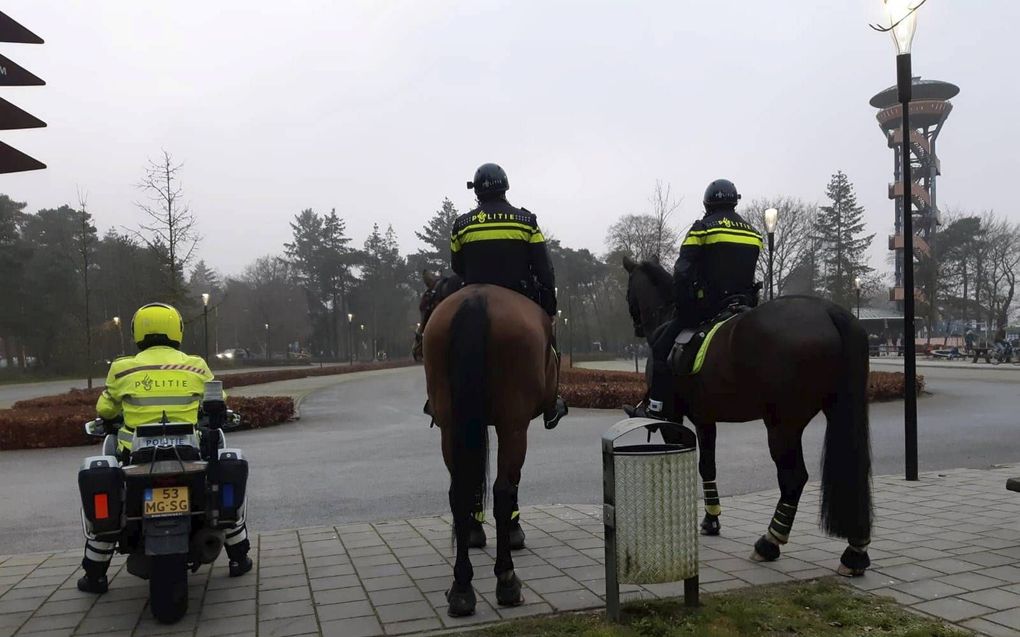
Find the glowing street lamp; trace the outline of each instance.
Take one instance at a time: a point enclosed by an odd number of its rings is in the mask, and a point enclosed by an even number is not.
[[[857,313],[856,313],[858,320],[860,319],[861,307],[861,296],[862,284],[861,280],[858,275],[854,280],[854,288],[856,292],[857,308]]]
[[[897,51],[897,86],[902,115],[902,144],[901,153],[903,185],[902,215],[903,249],[904,330],[905,446],[905,472],[907,480],[914,481],[918,480],[917,437],[916,367],[914,275],[914,239],[912,217],[912,183],[910,159],[910,140],[909,107],[912,86],[911,47],[916,28],[917,11],[927,0],[882,0],[888,22],[886,26],[872,27],[879,31],[891,33]]]
[[[204,356],[207,363],[210,357],[209,346],[208,311],[208,306],[210,297],[210,293],[202,293],[201,296],[203,304],[204,334]]]
[[[124,339],[123,332],[121,324],[121,320],[119,316],[114,316],[112,320],[114,324],[117,328],[119,335],[121,353],[121,357],[122,356],[126,355],[124,343]]]
[[[768,242],[768,274],[769,300],[774,299],[773,274],[774,252],[774,235],[778,220],[778,210],[775,208],[770,208],[765,211],[764,216]]]

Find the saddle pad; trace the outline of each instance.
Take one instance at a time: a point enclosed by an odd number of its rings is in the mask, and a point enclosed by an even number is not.
[[[690,373],[692,375],[699,373],[703,364],[710,345],[716,332],[720,327],[740,314],[737,313],[713,325],[704,338],[699,347]]]

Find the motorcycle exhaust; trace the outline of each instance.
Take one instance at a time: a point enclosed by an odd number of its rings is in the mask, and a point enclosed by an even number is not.
[[[194,561],[204,564],[211,564],[216,560],[222,550],[224,543],[224,533],[210,528],[201,528],[194,535],[191,542],[191,551]]]

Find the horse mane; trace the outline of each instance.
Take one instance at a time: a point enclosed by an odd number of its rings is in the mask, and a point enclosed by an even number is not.
[[[648,279],[661,295],[666,299],[673,300],[674,295],[673,288],[673,278],[658,261],[642,260],[637,267]]]

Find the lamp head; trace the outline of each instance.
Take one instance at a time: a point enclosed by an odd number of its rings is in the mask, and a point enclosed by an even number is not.
[[[883,4],[888,20],[888,28],[893,38],[898,54],[910,54],[912,41],[916,30],[917,10],[925,0],[883,0]]]
[[[112,320],[113,320],[114,324],[119,327],[120,325],[120,317],[118,316],[114,316]]]
[[[778,210],[775,208],[768,208],[764,213],[764,220],[767,232],[769,233],[773,233],[777,227],[778,217]]]
[[[208,306],[210,295],[209,293],[203,293],[201,295],[203,303],[204,306]]]

